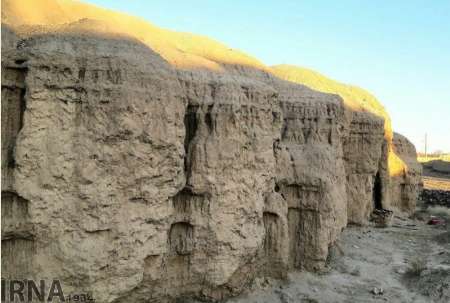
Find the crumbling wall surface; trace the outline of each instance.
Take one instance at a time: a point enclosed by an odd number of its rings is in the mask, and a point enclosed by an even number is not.
[[[387,197],[387,149],[382,120],[370,114],[349,111],[338,96],[314,91],[304,86],[280,80],[267,73],[246,67],[224,66],[225,71],[175,69],[148,47],[128,37],[93,31],[79,33],[76,29],[65,32],[42,34],[19,40],[12,32],[1,33],[6,42],[2,56],[2,270],[5,277],[18,278],[61,279],[66,293],[92,291],[97,302],[174,302],[180,298],[194,297],[206,300],[218,301],[241,292],[258,276],[285,277],[289,269],[317,270],[324,266],[329,249],[348,222],[364,223],[379,197],[383,208]],[[403,152],[399,144],[398,153],[410,156],[412,151]],[[375,199],[374,188],[379,188],[380,194]]]
[[[346,176],[348,222],[356,224],[367,224],[370,214],[375,207],[382,208],[385,203],[386,197],[387,186],[389,179],[387,172],[387,159],[388,153],[387,144],[384,134],[384,120],[370,113],[366,112],[353,111],[349,114],[351,118],[348,133],[344,136],[343,145]]]
[[[126,38],[116,39],[99,35],[74,35],[48,34],[19,41],[18,49],[4,54],[2,90],[2,128],[3,228],[2,241],[5,248],[2,264],[5,276],[17,277],[17,274],[48,279],[59,278],[67,291],[92,291],[99,302],[137,302],[154,298],[157,302],[171,301],[181,296],[197,296],[215,300],[241,292],[257,274],[285,275],[287,268],[286,208],[280,195],[274,191],[275,158],[272,144],[280,135],[282,117],[274,88],[248,78],[201,71],[176,71],[147,47]],[[15,251],[20,248],[23,255],[18,258]]]
[[[281,140],[275,144],[276,170],[276,189],[287,202],[287,213],[289,244],[289,268],[316,270],[323,266],[327,257],[329,245],[333,244],[342,229],[347,223],[345,172],[343,159],[342,138],[345,133],[346,120],[344,107],[342,101],[338,96],[317,92],[303,86],[297,85],[278,80],[275,84],[279,92],[279,98],[283,114],[283,125],[281,133]]]
[[[153,256],[147,262],[143,281],[136,289],[120,298],[119,302],[129,302],[130,298],[136,301],[163,292],[172,292],[171,296],[198,296],[210,300],[218,300],[240,292],[249,285],[254,277],[263,272],[269,274],[270,269],[278,263],[281,275],[286,271],[283,237],[286,227],[284,210],[274,191],[274,169],[273,142],[280,136],[281,114],[273,88],[248,78],[236,77],[204,71],[178,71],[178,78],[187,103],[184,119],[185,131],[184,145],[185,151],[185,184],[172,199],[174,211],[169,239],[170,252],[168,256]]]
[[[415,147],[407,138],[400,134],[394,132],[393,143],[393,150],[403,163],[403,169],[396,174],[391,176],[391,181],[389,186],[390,190],[390,208],[396,211],[411,215],[415,210],[416,202],[421,189],[421,184],[422,166],[417,160],[417,155]]]
[[[20,41],[17,50],[2,53],[2,275],[9,278],[32,277],[40,279],[61,279],[66,293],[92,291],[100,302],[110,302],[142,281],[146,257],[164,255],[168,249],[168,236],[171,231],[172,199],[184,186],[184,125],[185,101],[181,96],[182,89],[173,70],[161,58],[146,47],[125,39],[109,39],[87,36],[47,35]]]

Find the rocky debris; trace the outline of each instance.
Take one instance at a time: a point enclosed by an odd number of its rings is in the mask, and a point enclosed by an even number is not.
[[[393,211],[381,209],[376,209],[372,212],[371,217],[371,221],[373,221],[377,227],[387,227],[392,225],[392,222],[394,215]]]
[[[374,208],[387,208],[390,192],[404,193],[391,205],[407,212],[414,208],[418,172],[406,171],[393,182],[388,170],[388,148],[383,119],[371,113],[349,109],[337,95],[318,92],[303,86],[278,79],[263,69],[236,64],[215,63],[221,71],[205,69],[178,69],[162,58],[168,53],[151,49],[131,35],[105,33],[103,23],[83,20],[50,28],[30,26],[23,37],[12,30],[2,33],[2,78],[2,216],[3,276],[9,278],[30,277],[60,279],[66,291],[92,291],[97,302],[173,302],[180,297],[216,301],[241,293],[259,276],[285,278],[291,269],[321,270],[325,265],[328,251],[348,223],[366,224]],[[409,149],[401,155],[413,164]]]
[[[450,191],[440,190],[423,189],[420,195],[420,199],[427,205],[433,206],[434,205],[438,205],[448,207],[450,208]]]
[[[371,291],[371,293],[377,296],[379,295],[383,295],[384,293],[384,292],[383,288],[379,287],[381,288],[377,287],[374,287]]]
[[[416,289],[424,296],[428,298],[433,302],[440,303],[445,303],[449,302],[450,298],[450,271],[447,266],[447,268],[437,268],[424,270],[420,275],[409,282]]]

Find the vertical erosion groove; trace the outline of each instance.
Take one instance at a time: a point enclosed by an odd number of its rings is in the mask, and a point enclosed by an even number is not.
[[[6,191],[2,191],[2,201],[1,205],[2,219],[2,258],[1,263],[3,276],[16,279],[26,277],[29,273],[31,269],[31,263],[34,247],[33,237],[27,226],[28,216],[28,200],[27,200],[13,192]]]
[[[23,122],[24,115],[26,108],[26,98],[25,100],[26,92],[25,84],[24,82],[24,87],[20,89],[19,104],[19,127],[18,132],[23,128],[24,120]],[[24,77],[25,79],[25,74]]]
[[[289,243],[289,263],[291,267],[296,268],[300,267],[301,263],[301,257],[300,253],[301,249],[300,244],[300,232],[301,234],[300,225],[300,210],[297,208],[288,208],[288,221]]]
[[[213,105],[209,105],[204,119],[210,133],[214,130],[214,122],[212,116],[212,111]]]
[[[25,68],[17,68],[5,68],[3,71],[4,75],[4,79],[15,79],[12,81],[2,81],[2,117],[1,121],[2,137],[2,181],[6,183],[2,185],[2,189],[12,189],[7,187],[12,183],[12,170],[16,167],[15,150],[17,137],[20,131],[23,127],[23,119],[26,108],[26,93],[25,80],[27,69]]]
[[[190,174],[190,146],[191,142],[195,136],[198,126],[197,114],[198,106],[190,105],[186,108],[185,118],[184,116],[185,133],[184,148],[185,148],[184,171],[185,171],[186,179],[187,180]]]
[[[197,112],[198,106],[189,105],[186,111],[184,119],[185,131],[185,137],[184,144],[186,155],[187,155],[189,151],[189,147],[190,143],[195,136],[198,126],[197,116]]]
[[[279,220],[278,215],[270,212],[263,212],[263,219],[265,230],[264,247],[265,255],[270,259],[277,259],[280,252],[279,242],[280,240],[280,231]]]
[[[193,192],[189,187],[185,187],[173,197],[173,206],[175,211],[182,214],[191,215],[194,213],[199,214],[207,214],[209,211],[209,201],[207,195],[203,194],[197,194]]]
[[[193,237],[194,229],[192,225],[186,222],[179,222],[172,224],[170,229],[169,236],[169,240],[170,248],[172,253],[176,253],[178,255],[188,255],[192,252],[194,244]]]
[[[4,277],[17,279],[23,278],[27,278],[31,269],[31,263],[34,247],[33,237],[27,225],[28,219],[28,207],[29,201],[20,196],[15,192],[14,179],[14,171],[16,167],[16,148],[17,138],[24,125],[24,115],[26,108],[26,85],[25,80],[28,70],[25,66],[2,66],[2,100],[1,107],[2,117],[1,121],[2,141],[2,187],[1,191],[2,199],[1,207],[2,237],[2,259],[1,261],[2,273]],[[16,60],[15,65],[23,65],[26,60]]]

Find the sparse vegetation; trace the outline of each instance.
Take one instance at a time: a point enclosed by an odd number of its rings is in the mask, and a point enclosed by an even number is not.
[[[406,273],[406,275],[413,277],[417,277],[421,275],[421,274],[427,267],[427,262],[425,258],[421,257],[414,257],[409,263],[409,267]]]

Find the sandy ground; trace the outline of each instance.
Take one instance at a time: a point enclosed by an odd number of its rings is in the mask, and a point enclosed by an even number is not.
[[[227,301],[229,303],[249,303],[278,302],[282,303],[297,302],[409,302],[434,302],[445,303],[450,302],[450,210],[446,216],[447,224],[435,225],[426,224],[432,213],[428,211],[419,211],[415,219],[410,219],[395,217],[392,227],[387,228],[365,227],[349,227],[343,233],[336,247],[332,249],[330,260],[326,270],[320,273],[294,272],[290,274],[287,281],[278,281],[267,279],[259,279],[247,294]]]

